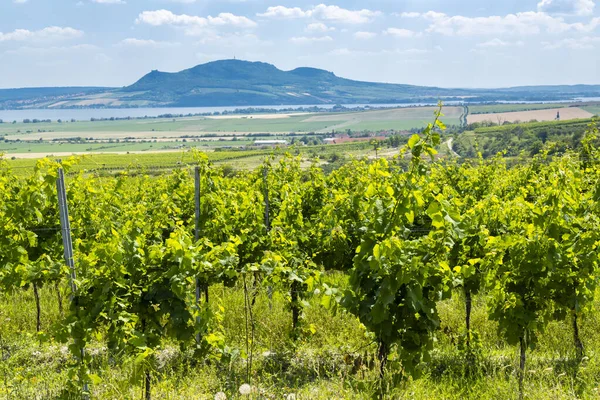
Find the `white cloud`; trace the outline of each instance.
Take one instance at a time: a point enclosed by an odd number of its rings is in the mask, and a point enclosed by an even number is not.
[[[333,31],[336,29],[333,27],[329,27],[323,23],[310,23],[305,29],[306,32],[318,32],[322,33],[326,32]]]
[[[400,38],[411,38],[417,36],[417,35],[418,34],[411,30],[400,28],[389,28],[384,31],[384,35],[388,35]]]
[[[399,16],[403,18],[417,18],[421,16],[421,14],[417,12],[403,12],[399,14],[396,14],[396,16]]]
[[[36,31],[32,31],[24,29],[17,29],[11,32],[5,33],[0,32],[0,42],[7,41],[45,41],[66,40],[76,38],[83,36],[84,32],[70,27],[62,27],[52,26]]]
[[[359,32],[355,32],[353,36],[357,39],[364,40],[371,39],[377,36],[377,34],[373,32],[361,31],[357,31]]]
[[[377,11],[373,11],[366,9],[353,11],[341,8],[338,6],[327,6],[322,3],[311,10],[311,15],[314,17],[335,22],[342,23],[361,24],[370,22],[377,16],[381,15],[381,13]]]
[[[333,38],[329,36],[324,36],[320,37],[291,37],[290,42],[297,44],[304,44],[320,42],[329,42],[333,41]]]
[[[90,0],[94,3],[103,4],[125,4],[127,3],[123,0]]]
[[[504,47],[515,46],[519,47],[524,46],[524,42],[522,41],[511,42],[509,41],[504,41],[498,38],[496,38],[489,41],[477,44],[477,47],[483,48],[500,47]]]
[[[215,17],[210,16],[206,17],[194,16],[183,14],[175,14],[168,10],[163,9],[154,11],[145,11],[139,14],[136,23],[143,23],[155,26],[169,25],[199,27],[223,26],[228,25],[240,28],[252,28],[258,26],[255,22],[244,16],[239,16],[229,13],[221,13]]]
[[[371,22],[374,18],[382,14],[378,11],[374,11],[366,9],[356,10],[350,10],[342,8],[336,5],[330,5],[320,4],[312,8],[304,10],[298,7],[273,6],[268,8],[266,12],[257,14],[257,16],[261,17],[281,19],[300,18],[305,18],[310,17],[321,20],[336,23],[362,24]]]
[[[569,15],[586,16],[593,15],[595,7],[594,0],[541,0],[537,6],[538,11],[552,14],[563,15]]]
[[[139,47],[151,47],[155,48],[179,46],[181,44],[176,42],[158,41],[147,39],[128,38],[123,40],[119,44],[120,46]]]
[[[303,11],[301,8],[297,7],[290,8],[283,6],[272,6],[267,9],[265,13],[258,13],[257,16],[261,17],[282,19],[293,18],[302,18],[308,16],[307,12]]]
[[[27,3],[28,0],[13,0],[13,3],[18,4],[22,4]]]
[[[563,18],[554,17],[542,12],[525,12],[500,16],[477,17],[451,16],[431,11],[421,15],[431,23],[426,32],[452,36],[505,35],[536,35],[543,32],[555,34],[571,31],[584,32],[590,32],[600,25],[600,18],[593,18],[589,24],[579,23],[566,23]]]
[[[569,38],[554,42],[543,42],[544,49],[551,50],[562,48],[567,48],[577,50],[588,50],[596,48],[596,45],[600,44],[600,37],[591,37],[587,36],[580,38]]]

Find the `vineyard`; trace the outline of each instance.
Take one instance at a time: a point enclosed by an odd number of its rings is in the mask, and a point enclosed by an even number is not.
[[[600,366],[596,358],[600,337],[597,290],[600,237],[600,173],[594,121],[589,125],[580,149],[553,158],[544,149],[527,163],[510,167],[499,157],[462,162],[435,160],[443,126],[439,115],[420,135],[413,135],[395,158],[357,159],[326,175],[317,163],[305,169],[299,156],[267,157],[258,169],[225,175],[203,153],[194,153],[192,168],[184,164],[160,176],[122,172],[109,177],[76,169],[78,160],[39,160],[32,174],[14,174],[7,164],[0,169],[0,397],[10,399],[82,398],[209,399],[248,398],[326,399],[338,398],[597,398],[600,385]]]

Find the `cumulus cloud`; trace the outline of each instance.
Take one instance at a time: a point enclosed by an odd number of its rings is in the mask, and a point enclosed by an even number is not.
[[[323,23],[310,23],[305,29],[306,32],[322,32],[320,33],[326,32],[333,31],[336,29],[333,27],[329,27]]]
[[[381,15],[381,13],[377,11],[373,11],[366,9],[358,10],[354,11],[341,8],[338,6],[327,6],[323,4],[320,4],[311,11],[312,16],[321,19],[342,23],[361,24],[370,22],[377,16]]]
[[[103,4],[124,4],[127,3],[123,0],[90,0],[94,3]]]
[[[320,4],[312,8],[304,10],[298,7],[273,6],[268,8],[264,13],[258,13],[257,16],[262,17],[279,19],[306,18],[310,17],[326,21],[337,23],[360,24],[369,23],[376,17],[382,14],[378,11],[373,11],[368,9],[354,10],[350,10],[342,8],[336,5],[330,5]]]
[[[402,17],[403,18],[417,18],[421,16],[421,13],[415,12],[404,12],[395,15]]]
[[[563,48],[578,50],[588,50],[596,48],[597,45],[600,44],[600,37],[594,37],[587,36],[579,38],[569,38],[563,39],[559,41],[553,42],[543,42],[544,49],[551,50]]]
[[[523,41],[509,42],[511,41],[505,41],[498,38],[497,38],[481,43],[477,44],[477,47],[482,48],[503,47],[516,46],[520,47],[525,45]]]
[[[13,3],[18,4],[22,4],[27,3],[28,0],[13,0]]]
[[[536,35],[544,32],[552,34],[564,33],[569,31],[590,32],[600,25],[600,18],[594,18],[588,24],[580,23],[566,23],[563,18],[551,16],[542,12],[525,12],[500,16],[477,17],[451,16],[431,11],[421,16],[431,22],[426,31],[430,33],[435,33],[450,36],[505,35]]]
[[[304,37],[291,37],[290,42],[297,44],[304,44],[320,42],[329,42],[333,41],[333,38],[329,36],[313,37],[306,37],[302,36]]]
[[[32,31],[24,29],[17,29],[11,32],[5,33],[0,32],[0,42],[9,41],[48,41],[65,40],[77,38],[83,36],[85,32],[69,27],[64,27],[52,26],[36,31]]]
[[[303,11],[301,8],[297,7],[290,8],[283,6],[272,6],[267,9],[265,13],[259,13],[256,15],[260,17],[281,19],[294,18],[302,18],[308,16],[307,12]]]
[[[221,13],[214,17],[210,16],[204,17],[181,14],[175,14],[168,10],[163,9],[154,11],[145,11],[139,14],[136,23],[142,23],[154,26],[170,25],[179,26],[203,27],[230,26],[241,28],[253,28],[257,26],[255,22],[244,16],[238,16],[231,13]]]
[[[389,28],[384,31],[385,36],[386,35],[393,36],[399,38],[411,38],[417,36],[417,33],[411,30],[400,28]]]
[[[595,7],[595,3],[594,0],[541,0],[537,6],[538,11],[552,14],[563,15],[567,15],[586,16],[593,15]]]
[[[372,39],[373,38],[377,36],[377,34],[373,32],[361,31],[357,31],[359,32],[355,32],[353,36],[357,39],[362,40]]]

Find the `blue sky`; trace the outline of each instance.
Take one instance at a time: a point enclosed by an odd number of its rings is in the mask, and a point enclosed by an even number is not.
[[[177,71],[216,59],[233,58],[269,62],[282,69],[309,66],[326,69],[344,77],[361,80],[453,87],[498,87],[545,84],[600,84],[600,9],[593,0],[338,0],[324,2],[299,0],[0,0],[0,88],[16,87],[85,85],[120,86],[131,84],[150,70]]]

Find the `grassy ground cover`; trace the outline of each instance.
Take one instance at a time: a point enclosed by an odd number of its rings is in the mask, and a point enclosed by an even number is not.
[[[210,293],[212,307],[221,320],[221,329],[227,348],[227,356],[218,360],[217,355],[199,360],[190,353],[165,342],[158,354],[153,391],[153,399],[214,399],[217,392],[224,392],[227,398],[282,399],[369,399],[377,396],[377,370],[374,359],[376,347],[362,325],[352,316],[340,310],[334,313],[322,305],[322,294],[317,291],[308,300],[303,321],[303,335],[295,342],[291,336],[291,318],[282,296],[276,290],[271,303],[264,289],[258,296],[254,314],[256,326],[250,380],[246,375],[248,359],[246,352],[246,323],[244,311],[244,293],[241,287],[228,288],[213,286]],[[397,384],[386,399],[518,399],[516,372],[518,368],[517,348],[507,345],[496,333],[496,324],[487,320],[486,295],[474,298],[472,324],[478,335],[476,359],[468,363],[465,354],[459,348],[460,335],[464,333],[464,301],[458,292],[452,299],[439,304],[442,323],[437,336],[436,349],[421,378]],[[39,341],[35,331],[35,309],[32,290],[22,290],[15,294],[0,294],[0,399],[58,399],[67,379],[66,368],[71,359],[64,344]],[[600,387],[600,365],[597,359],[597,350],[600,345],[600,320],[596,314],[590,314],[580,325],[587,356],[581,365],[576,364],[571,326],[561,322],[551,323],[536,349],[529,354],[525,387],[526,399],[598,399]],[[118,354],[109,354],[101,337],[89,348],[98,380],[92,391],[92,399],[138,399],[141,395],[141,383],[131,379],[134,373],[132,360],[120,359]],[[41,290],[42,328],[49,332],[58,314],[56,292],[48,287]],[[326,275],[323,281],[343,289],[347,283],[346,275],[334,272]],[[259,394],[240,396],[239,386],[249,382]],[[389,376],[397,373],[392,359]],[[594,305],[600,307],[600,295]]]

